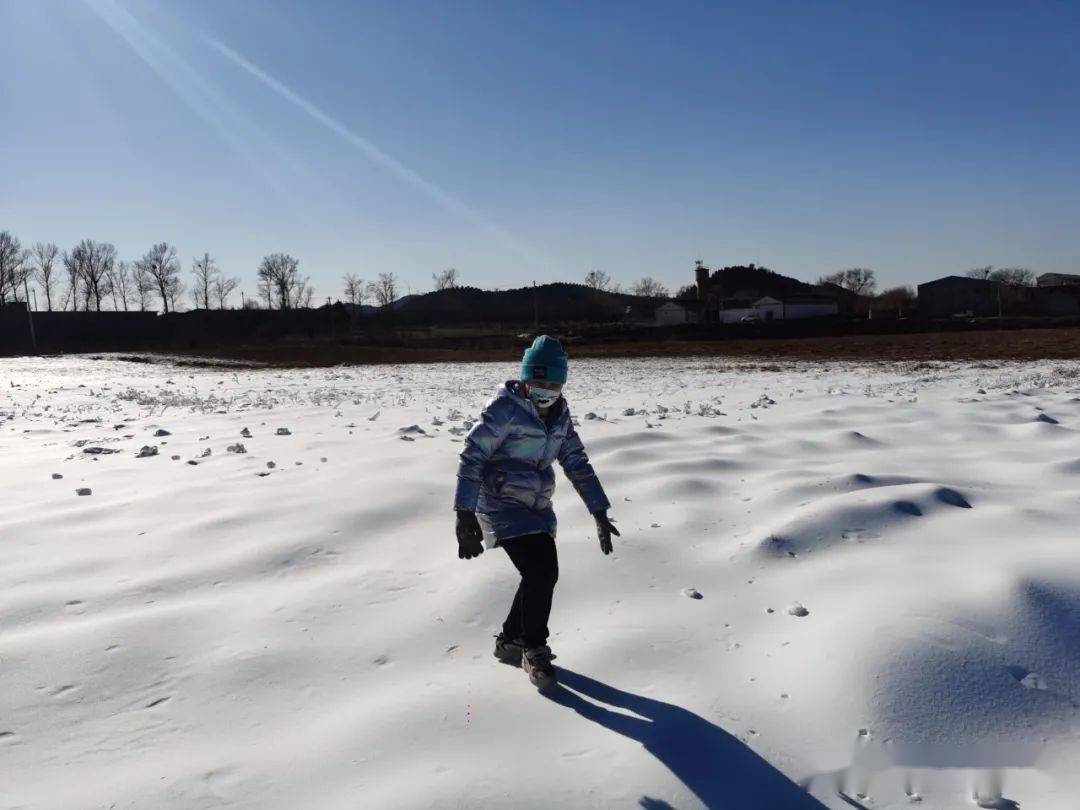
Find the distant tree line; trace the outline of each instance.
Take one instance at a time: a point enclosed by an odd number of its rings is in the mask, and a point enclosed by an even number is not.
[[[155,244],[143,255],[131,261],[121,260],[113,243],[84,239],[65,252],[52,243],[37,243],[25,250],[19,239],[7,231],[0,231],[0,304],[19,301],[34,302],[48,311],[102,311],[110,307],[116,311],[150,311],[157,303],[165,313],[181,309],[186,288],[176,248],[166,243]],[[238,279],[225,276],[208,252],[193,261],[191,295],[197,309],[226,309],[239,283]],[[36,292],[40,292],[44,302],[36,302]]]
[[[1037,282],[1036,274],[1032,270],[1017,267],[995,268],[992,264],[987,266],[974,268],[966,273],[966,277],[988,280],[1012,286],[1035,286]]]
[[[668,297],[669,293],[667,287],[660,282],[649,276],[645,276],[632,284],[630,288],[630,294],[647,297]],[[584,280],[586,286],[601,291],[615,293],[623,293],[624,291],[620,284],[614,282],[609,274],[599,269],[594,269],[587,273]]]

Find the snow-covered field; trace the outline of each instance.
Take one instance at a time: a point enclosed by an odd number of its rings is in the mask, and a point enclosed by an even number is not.
[[[802,807],[1075,808],[1080,805],[1080,364],[760,365],[701,359],[572,362],[568,396],[623,533],[612,558],[601,556],[589,517],[564,479],[557,490],[561,574],[551,628],[565,687],[546,699],[520,673],[491,658],[491,643],[516,585],[513,568],[499,549],[466,563],[457,559],[450,506],[462,431],[515,364],[425,365],[289,371],[211,370],[70,358],[0,360],[0,806],[44,808]]]

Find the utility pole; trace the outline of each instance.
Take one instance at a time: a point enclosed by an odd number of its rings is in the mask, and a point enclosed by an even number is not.
[[[533,295],[534,310],[534,332],[538,332],[539,330],[538,298],[537,287],[535,280],[534,279],[533,283],[534,297]]]
[[[35,354],[37,349],[36,338],[31,310],[28,302],[26,302],[26,310],[28,318],[29,331],[31,340],[32,350]]]

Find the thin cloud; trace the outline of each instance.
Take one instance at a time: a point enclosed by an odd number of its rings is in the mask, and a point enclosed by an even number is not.
[[[229,101],[162,38],[143,24],[115,0],[85,0],[87,7],[137,54],[189,109],[210,126],[260,180],[275,191],[284,201],[296,197],[276,172],[270,171],[271,166],[276,164],[299,176],[309,176],[310,172],[298,161],[275,145],[267,133],[239,113]]]
[[[539,259],[513,236],[501,228],[483,214],[428,180],[297,93],[221,42],[211,37],[206,37],[206,41],[221,54],[234,64],[289,102],[303,111],[317,122],[354,147],[376,164],[386,169],[410,186],[421,192],[445,209],[493,235],[538,269],[550,268],[550,264]]]

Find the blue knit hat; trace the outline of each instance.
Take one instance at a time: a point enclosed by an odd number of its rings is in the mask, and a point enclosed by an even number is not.
[[[560,342],[556,339],[546,335],[542,335],[536,338],[531,346],[525,352],[522,359],[521,380],[545,381],[555,383],[565,383],[567,379],[567,370],[568,358]]]

